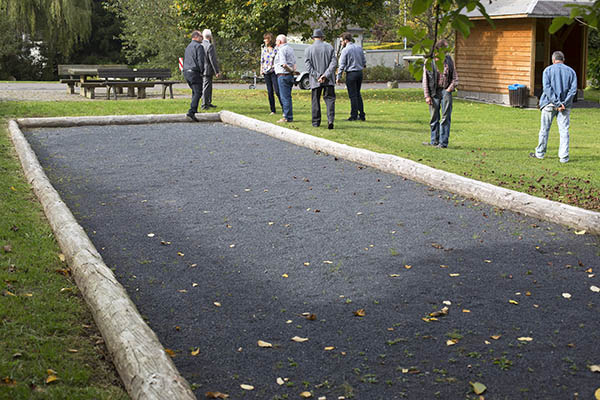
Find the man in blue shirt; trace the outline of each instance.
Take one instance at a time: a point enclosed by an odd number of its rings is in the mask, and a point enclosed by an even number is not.
[[[543,92],[540,98],[539,106],[541,110],[541,125],[538,143],[535,152],[531,152],[529,156],[541,159],[545,157],[549,132],[554,117],[556,117],[559,131],[560,139],[558,154],[561,163],[565,163],[569,161],[569,138],[570,114],[573,101],[577,93],[577,77],[575,71],[571,68],[564,64],[565,57],[561,51],[555,51],[552,56],[552,64],[543,71]]]
[[[346,85],[351,104],[351,112],[348,121],[365,120],[365,115],[362,97],[360,91],[363,78],[363,70],[366,66],[366,59],[362,47],[354,44],[352,36],[349,32],[345,32],[340,37],[343,48],[340,56],[339,67],[337,77],[337,83],[340,83],[343,71],[346,71]]]
[[[293,50],[287,43],[287,37],[281,33],[276,39],[276,43],[278,50],[274,60],[274,67],[277,77],[283,111],[283,118],[282,118],[276,122],[293,122],[292,90],[294,83],[294,73],[296,70],[296,63],[297,61]]]

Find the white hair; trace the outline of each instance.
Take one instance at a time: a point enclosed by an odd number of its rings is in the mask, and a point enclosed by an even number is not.
[[[212,38],[212,33],[210,29],[204,29],[202,33],[202,36],[205,38],[203,39],[208,39]]]
[[[277,40],[281,42],[282,43],[287,43],[287,37],[283,34],[279,34],[276,39]]]

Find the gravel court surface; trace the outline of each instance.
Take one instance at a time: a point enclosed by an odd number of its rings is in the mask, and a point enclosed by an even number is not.
[[[372,399],[477,398],[468,382],[484,382],[488,399],[591,398],[600,383],[588,366],[600,364],[597,342],[600,337],[598,305],[600,295],[590,289],[598,285],[599,240],[595,236],[575,234],[572,230],[468,201],[447,193],[245,130],[217,123],[36,129],[25,132],[48,175],[166,348],[174,350],[174,362],[201,399],[208,390],[228,393],[231,398],[279,399],[296,397],[308,390],[314,397]],[[444,308],[444,301],[450,301],[448,315],[431,320],[430,313]],[[258,339],[273,344],[272,349],[257,346]],[[253,391],[242,390],[240,384],[253,385]],[[290,340],[295,336],[309,339],[301,343]],[[276,378],[288,379],[280,387]],[[312,321],[301,313],[315,314]]]

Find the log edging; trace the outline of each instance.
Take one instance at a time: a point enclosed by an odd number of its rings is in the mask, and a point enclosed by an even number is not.
[[[592,234],[600,235],[600,213],[541,198],[461,176],[456,174],[440,170],[406,159],[394,155],[379,153],[342,144],[262,121],[224,110],[219,113],[223,122],[259,132],[297,145],[320,151],[354,162],[362,164],[425,184],[434,188],[451,192],[504,209],[585,231]]]
[[[196,398],[187,381],[181,376],[155,334],[145,322],[125,290],[105,263],[85,232],[49,181],[19,126],[33,127],[52,126],[75,126],[120,123],[185,122],[185,116],[178,118],[154,116],[136,116],[130,120],[126,118],[105,117],[43,118],[10,120],[8,125],[11,138],[21,162],[27,181],[32,187],[41,204],[61,249],[71,270],[72,275],[90,309],[110,353],[116,368],[130,397],[135,400],[141,399],[156,400],[172,399],[191,400]],[[218,114],[204,114],[203,120],[218,120]]]

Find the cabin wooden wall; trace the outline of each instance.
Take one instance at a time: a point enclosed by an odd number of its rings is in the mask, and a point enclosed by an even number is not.
[[[517,18],[513,19],[494,19],[496,29],[492,28],[486,20],[475,20],[469,37],[465,38],[458,32],[456,39],[455,62],[459,79],[459,90],[504,94],[508,94],[508,86],[517,83],[526,85],[533,96],[534,78],[535,36],[536,25],[534,19],[526,18]]]

